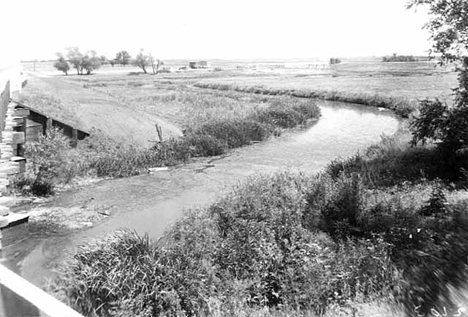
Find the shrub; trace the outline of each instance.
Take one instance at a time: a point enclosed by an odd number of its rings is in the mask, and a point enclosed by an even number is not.
[[[46,197],[54,194],[54,187],[53,183],[49,180],[41,180],[28,177],[21,177],[19,178],[14,178],[12,181],[12,189],[21,193],[25,195],[32,195],[40,197]]]
[[[64,135],[60,129],[54,127],[48,130],[45,135],[40,135],[37,142],[30,142],[26,144],[24,156],[27,158],[27,167],[25,176],[21,178],[13,179],[13,188],[25,194],[30,194],[38,196],[47,196],[53,193],[54,184],[61,181],[68,182],[78,173],[79,157],[74,149],[70,146],[70,140]]]
[[[210,135],[202,134],[193,134],[185,137],[187,142],[189,143],[192,150],[190,155],[194,157],[201,156],[216,156],[225,153],[227,146],[226,142],[224,142]]]
[[[413,136],[412,142],[415,146],[419,141],[424,144],[428,141],[433,141],[437,143],[437,146],[442,155],[441,159],[445,161],[445,169],[452,179],[459,179],[461,175],[461,169],[468,169],[468,106],[463,103],[451,108],[447,105],[442,103],[438,100],[432,101],[426,100],[421,102],[420,115],[411,122],[411,128]]]
[[[403,182],[421,182],[438,178],[447,179],[449,178],[443,159],[435,147],[411,147],[405,142],[399,141],[399,136],[392,137],[384,137],[380,143],[370,146],[365,153],[359,153],[346,159],[336,159],[332,161],[327,165],[326,172],[334,179],[338,179],[343,172],[348,178],[353,173],[358,173],[361,177],[365,185],[374,188],[384,187],[397,185]]]
[[[209,136],[218,140],[225,143],[227,148],[236,148],[248,144],[252,141],[260,141],[266,138],[269,134],[267,128],[263,125],[253,120],[245,119],[239,119],[237,120],[234,119],[230,120],[223,120],[205,123],[195,131],[192,133],[195,135],[202,136],[206,139]]]

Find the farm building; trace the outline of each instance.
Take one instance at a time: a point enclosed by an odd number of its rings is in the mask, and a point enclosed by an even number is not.
[[[210,67],[210,63],[207,61],[196,61],[198,62],[191,61],[193,62],[189,62],[189,68],[193,69],[204,68],[208,68]]]

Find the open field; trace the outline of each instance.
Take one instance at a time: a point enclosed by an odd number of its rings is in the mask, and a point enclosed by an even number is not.
[[[268,64],[264,61],[212,61],[212,69],[203,69],[176,71],[181,66],[186,66],[187,61],[169,61],[165,64],[172,65],[176,72],[170,73],[162,73],[156,76],[139,76],[140,69],[132,67],[114,67],[106,66],[99,70],[92,76],[74,76],[71,70],[67,80],[84,85],[88,83],[91,88],[100,88],[118,96],[120,100],[133,102],[132,106],[142,106],[144,111],[153,111],[174,120],[178,109],[173,104],[169,107],[158,107],[157,100],[150,100],[165,90],[168,94],[177,92],[177,87],[197,84],[226,85],[237,87],[251,87],[275,90],[292,90],[314,92],[332,92],[343,95],[361,95],[365,98],[377,96],[402,100],[410,102],[426,98],[438,98],[444,101],[451,102],[452,90],[457,84],[453,65],[442,67],[433,62],[393,63],[383,63],[371,60],[356,62],[351,61],[329,66],[324,69],[314,69],[315,61],[272,61]],[[53,69],[49,63],[36,64],[36,72],[49,77],[59,77],[61,73]],[[137,94],[126,93],[125,89],[132,89],[132,93],[137,88]],[[25,69],[32,70],[31,64],[24,64]]]

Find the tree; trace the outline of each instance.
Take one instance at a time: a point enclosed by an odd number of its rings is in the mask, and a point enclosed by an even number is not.
[[[454,105],[450,106],[439,101],[425,101],[421,106],[421,115],[412,122],[411,126],[413,133],[413,144],[430,140],[438,142],[440,151],[445,154],[448,165],[456,175],[460,175],[460,168],[468,169],[468,36],[468,2],[464,0],[411,0],[409,7],[424,5],[428,6],[431,19],[425,26],[430,32],[433,43],[432,54],[439,54],[440,65],[455,62],[457,66],[459,86],[454,90],[455,94]]]
[[[100,57],[98,57],[95,51],[91,50],[86,53],[87,54],[83,56],[82,64],[82,68],[85,70],[87,75],[90,75],[92,71],[93,71],[100,68],[101,66],[101,61]]]
[[[458,61],[467,56],[468,44],[468,14],[468,2],[465,0],[410,0],[409,8],[416,6],[424,5],[428,7],[431,18],[429,22],[424,27],[430,31],[433,42],[433,52],[440,54],[442,63]]]
[[[58,52],[57,54],[56,52],[57,59],[53,66],[58,70],[64,72],[66,76],[67,75],[70,68],[70,66],[64,57],[63,54]]]
[[[131,57],[129,53],[125,50],[122,50],[116,54],[116,58],[115,58],[117,62],[124,66],[128,65],[131,59]]]
[[[115,59],[109,59],[108,61],[111,66],[114,67],[114,66],[118,61]]]
[[[150,52],[149,57],[150,64],[152,68],[153,74],[158,74],[159,70],[159,66],[164,64],[163,62],[158,59],[154,58],[152,54]]]
[[[88,76],[91,72],[101,67],[101,61],[94,50],[89,51],[85,54],[81,53],[78,47],[70,47],[66,48],[69,61],[77,71],[77,75],[83,75],[85,71]]]
[[[78,47],[68,47],[67,49],[66,47],[67,53],[67,57],[69,61],[77,71],[77,75],[81,75],[83,71],[82,65],[83,59],[83,54],[80,52]]]
[[[140,52],[132,62],[134,65],[142,69],[145,74],[147,73],[147,72],[146,68],[151,65],[149,55],[144,54],[144,50],[142,49],[141,48]]]
[[[106,65],[108,62],[107,58],[105,57],[107,56],[101,55],[99,58],[101,62],[101,65]]]

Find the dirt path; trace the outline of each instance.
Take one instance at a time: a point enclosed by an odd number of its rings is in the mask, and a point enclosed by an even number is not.
[[[25,99],[31,107],[59,119],[72,123],[82,130],[89,131],[93,129],[101,130],[106,135],[123,142],[139,144],[143,146],[149,146],[153,144],[151,141],[157,140],[155,124],[159,125],[162,129],[163,134],[166,138],[183,135],[180,128],[157,115],[145,113],[127,106],[117,99],[102,92],[84,87],[80,82],[64,80],[63,76],[46,76],[39,73],[30,73],[31,77],[29,80],[34,88],[29,89],[41,89],[53,98],[52,102],[57,104],[44,103],[38,100],[28,100],[28,85],[24,91]]]

